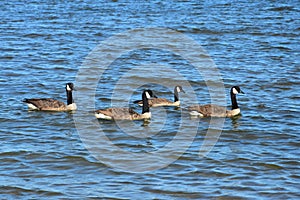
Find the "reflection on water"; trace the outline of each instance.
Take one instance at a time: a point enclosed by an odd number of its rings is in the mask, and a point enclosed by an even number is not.
[[[242,115],[238,115],[236,116],[235,116],[230,119],[232,119],[232,123],[231,121],[232,124],[232,127],[236,129],[240,126],[239,121],[242,117]]]

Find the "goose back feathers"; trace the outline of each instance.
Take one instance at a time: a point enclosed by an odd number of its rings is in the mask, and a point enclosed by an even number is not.
[[[240,109],[237,102],[236,97],[236,95],[243,92],[240,88],[239,86],[233,86],[230,91],[231,100],[232,104],[232,108],[231,110],[227,110],[226,107],[216,105],[212,104],[202,105],[197,105],[189,106],[188,109],[190,113],[190,115],[194,116],[205,117],[232,117],[237,115],[240,114]]]
[[[150,90],[145,90],[142,94],[142,100],[143,104],[142,113],[140,114],[134,111],[133,109],[129,108],[122,108],[116,107],[104,109],[100,109],[95,111],[95,117],[99,119],[114,120],[136,120],[147,119],[151,118],[151,113],[149,108],[148,99],[154,96],[152,91]]]
[[[67,104],[64,103],[60,101],[56,100],[52,98],[40,98],[24,99],[23,102],[26,103],[27,103],[29,110],[48,111],[70,111],[75,110],[77,109],[76,105],[73,100],[72,93],[73,89],[74,91],[74,87],[73,83],[67,83],[66,86],[67,100]]]
[[[154,98],[148,99],[148,103],[150,107],[168,106],[180,106],[179,93],[182,92],[186,93],[185,92],[182,87],[182,86],[177,85],[174,89],[174,101],[171,101],[167,99],[163,98]],[[135,101],[133,102],[136,103],[140,105],[140,106],[142,105],[142,101],[140,100]]]

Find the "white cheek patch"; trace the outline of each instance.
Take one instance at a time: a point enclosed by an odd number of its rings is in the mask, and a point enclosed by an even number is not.
[[[234,87],[233,90],[233,94],[238,94],[239,93]]]
[[[177,89],[177,92],[181,92],[181,91],[180,87],[175,88]]]
[[[69,85],[67,85],[67,90],[70,91],[71,91],[71,87],[70,89]]]
[[[151,97],[148,92],[145,92],[147,99],[150,99]]]

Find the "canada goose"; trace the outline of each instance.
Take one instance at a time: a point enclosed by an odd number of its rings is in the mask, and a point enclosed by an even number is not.
[[[148,99],[154,96],[152,91],[150,90],[144,90],[142,94],[142,99],[143,103],[142,114],[140,114],[134,111],[133,109],[129,108],[125,108],[115,107],[104,109],[96,110],[95,113],[95,117],[99,119],[114,120],[136,120],[147,119],[151,118],[151,113],[149,107],[149,105],[147,99]]]
[[[230,91],[232,106],[232,110],[226,110],[226,107],[215,105],[214,104],[200,105],[189,106],[188,109],[190,111],[190,115],[194,116],[205,117],[232,117],[237,115],[240,113],[240,109],[238,106],[236,98],[236,95],[240,93],[244,94],[244,93],[240,88],[239,86],[233,86]]]
[[[180,106],[179,93],[180,92],[185,92],[182,87],[177,85],[174,89],[174,102],[171,101],[164,98],[157,98],[148,99],[149,106],[151,107],[168,106]],[[140,105],[140,106],[142,105],[142,101],[140,100],[135,101],[133,102],[136,103]]]
[[[76,104],[73,102],[72,93],[73,89],[74,91],[74,87],[73,83],[67,83],[66,86],[67,101],[67,105],[64,103],[60,101],[50,98],[38,98],[28,99],[24,99],[23,102],[27,103],[29,110],[48,111],[69,111],[76,110],[77,108]]]

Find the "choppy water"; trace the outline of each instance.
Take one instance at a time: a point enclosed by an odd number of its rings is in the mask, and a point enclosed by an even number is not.
[[[221,199],[300,199],[299,157],[300,153],[299,122],[300,33],[299,4],[295,1],[268,1],[250,2],[234,1],[201,2],[177,1],[154,1],[143,3],[118,1],[104,2],[88,0],[80,1],[4,1],[0,2],[0,53],[0,120],[1,124],[0,137],[0,199],[83,199],[87,198],[120,199]],[[179,109],[152,109],[152,119],[148,124],[123,122],[118,124],[94,120],[91,115],[87,122],[101,127],[109,142],[120,148],[117,152],[109,147],[105,149],[107,142],[93,143],[95,149],[101,153],[100,158],[109,162],[102,162],[96,159],[83,141],[93,142],[99,140],[101,131],[92,128],[84,130],[90,137],[84,138],[75,117],[89,115],[81,105],[76,113],[28,112],[21,99],[33,97],[51,97],[65,101],[64,84],[80,80],[77,74],[86,58],[97,45],[116,34],[127,34],[131,30],[142,30],[149,28],[169,28],[198,42],[213,60],[221,74],[226,90],[227,104],[231,104],[227,93],[232,85],[239,85],[246,94],[237,97],[243,114],[236,119],[225,119],[223,130],[211,152],[205,158],[198,153],[207,132],[215,130],[209,119],[191,119]],[[181,57],[161,49],[144,49],[127,52],[110,64],[96,88],[95,105],[85,105],[89,108],[107,107],[111,104],[122,104],[139,98],[142,88],[152,86],[158,96],[173,98],[171,86],[186,81],[192,86],[185,85],[186,93],[180,95],[183,108],[193,102],[193,90],[201,103],[210,103],[208,90],[203,78],[196,74],[191,64]],[[156,152],[171,144],[179,133],[185,133],[167,157],[176,160],[167,165],[161,154],[143,163],[143,153]],[[89,84],[98,81],[93,74],[85,80],[86,85],[76,85],[79,89],[76,93],[88,91]],[[123,157],[122,150],[133,153],[134,157]],[[164,166],[152,171],[152,164]],[[187,140],[193,143],[183,151]],[[121,171],[115,165],[129,167]],[[114,49],[121,48],[117,40]],[[171,68],[183,75],[179,77]],[[95,66],[101,70],[104,66]],[[148,169],[138,173],[139,169]]]

